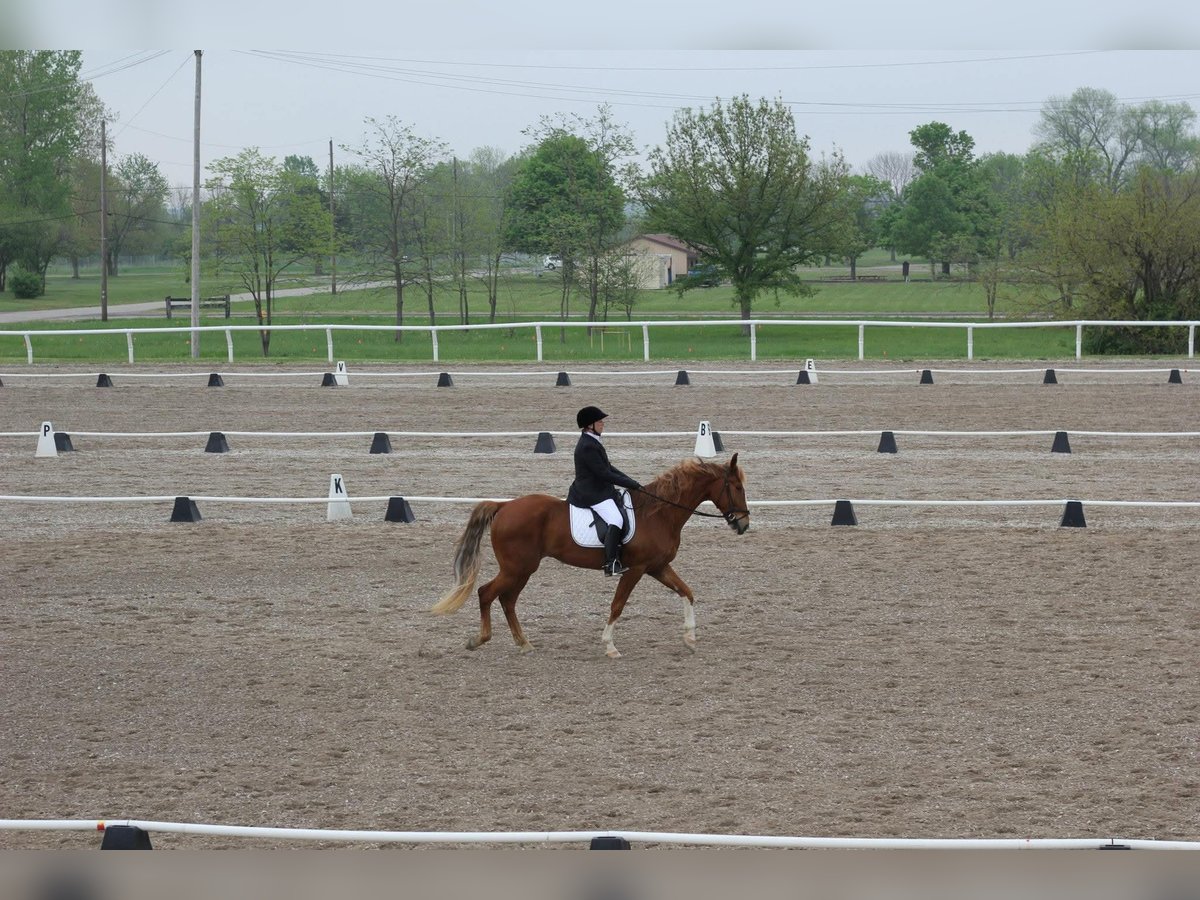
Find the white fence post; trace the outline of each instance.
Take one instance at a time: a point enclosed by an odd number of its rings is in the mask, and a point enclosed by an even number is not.
[[[858,358],[860,361],[864,359],[865,333],[865,323],[860,323],[858,327]]]
[[[133,365],[134,359],[134,353],[133,336],[132,331],[126,331],[128,354],[128,362]]]
[[[537,354],[537,362],[543,362],[543,335],[541,325],[535,325],[535,335]]]
[[[758,325],[755,321],[751,320],[749,324],[750,328],[750,349],[751,361],[756,361],[757,357],[757,333]]]
[[[1076,328],[1076,359],[1080,359],[1082,355],[1082,337],[1083,327],[1080,323]]]
[[[430,331],[432,347],[432,351],[433,361],[436,362],[440,360],[440,352],[438,340],[438,334],[435,327],[431,326]]]
[[[27,352],[27,361],[31,366],[33,363],[33,354],[31,340],[29,334],[24,334],[23,337]]]
[[[233,363],[234,359],[234,350],[233,346],[232,333],[230,329],[226,329],[225,332],[227,347],[228,362]]]
[[[967,352],[968,360],[973,360],[973,334],[974,330],[973,326],[967,325]]]
[[[332,363],[334,359],[333,338],[332,328],[326,328],[327,346],[327,361]]]
[[[1188,340],[1188,358],[1194,358],[1195,334],[1195,325],[1189,325]]]
[[[650,361],[650,350],[649,325],[642,325],[643,339],[643,345],[644,361]]]

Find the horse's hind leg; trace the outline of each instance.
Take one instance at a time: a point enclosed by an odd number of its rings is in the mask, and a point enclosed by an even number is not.
[[[649,573],[667,587],[684,599],[684,643],[693,652],[696,648],[695,619],[694,608],[694,595],[690,588],[668,564],[658,571]]]
[[[521,653],[527,653],[534,649],[533,645],[529,642],[524,633],[516,613],[516,602],[527,581],[529,576],[527,575],[522,577],[512,579],[499,596],[500,603],[516,644]]]
[[[492,603],[498,595],[497,585],[503,576],[500,574],[479,588],[478,593],[481,619],[479,635],[469,640],[467,644],[467,649],[474,650],[486,643],[491,637],[491,625],[490,608]]]

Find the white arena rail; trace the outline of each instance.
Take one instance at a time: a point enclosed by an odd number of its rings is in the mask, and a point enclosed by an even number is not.
[[[740,835],[617,830],[585,831],[456,832],[388,831],[242,826],[129,819],[113,820],[26,820],[0,819],[0,831],[68,831],[103,832],[112,827],[136,828],[144,832],[268,839],[288,841],[321,841],[359,843],[454,844],[576,844],[589,842],[597,838],[616,837],[635,843],[720,847],[816,849],[1023,850],[1076,850],[1118,848],[1146,850],[1200,850],[1200,842],[1099,837],[1093,838],[1002,839],[840,838],[766,835]]]
[[[233,334],[237,332],[286,331],[325,332],[328,362],[334,362],[334,333],[344,331],[360,332],[373,331],[426,333],[430,336],[432,361],[440,361],[438,337],[444,332],[533,329],[535,338],[537,361],[544,361],[543,329],[616,327],[642,330],[643,360],[651,360],[650,333],[653,328],[695,328],[736,326],[748,331],[749,358],[756,361],[758,334],[761,328],[800,327],[806,328],[855,327],[858,331],[858,359],[865,359],[865,332],[867,328],[941,328],[960,329],[966,331],[966,356],[973,360],[975,330],[1039,328],[1075,328],[1075,358],[1082,358],[1083,329],[1087,327],[1162,328],[1187,328],[1188,359],[1195,357],[1195,332],[1200,320],[1143,321],[1139,320],[1057,320],[1013,322],[899,321],[868,319],[730,319],[694,320],[650,320],[619,322],[581,321],[551,321],[441,325],[356,325],[335,324],[188,326],[173,328],[134,327],[130,328],[30,330],[0,330],[0,340],[8,336],[24,340],[28,364],[34,361],[32,337],[124,334],[126,340],[128,361],[133,364],[135,357],[134,334],[191,334],[193,347],[197,344],[201,333],[222,333],[225,337],[228,361],[234,360]]]
[[[900,507],[1015,507],[1062,506],[1068,503],[1079,503],[1085,506],[1143,508],[1200,508],[1200,500],[1115,500],[1068,498],[1056,499],[1036,498],[1002,499],[915,499],[822,498],[818,499],[748,500],[749,507],[789,507],[830,506],[847,502],[857,506]],[[19,495],[2,494],[0,502],[29,503],[152,503],[173,501],[181,495],[198,502],[244,504],[311,504],[383,502],[402,495],[298,497],[245,497],[190,494],[114,496]],[[404,494],[403,498],[411,502],[455,504],[475,504],[481,502],[508,502],[512,497],[422,496]],[[701,505],[714,506],[707,499]]]

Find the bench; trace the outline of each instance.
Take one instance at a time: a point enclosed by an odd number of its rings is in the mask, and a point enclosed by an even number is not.
[[[226,319],[231,317],[230,295],[224,295],[199,299],[199,306],[204,307],[222,308]],[[172,318],[172,309],[179,308],[191,310],[191,299],[166,296],[165,301],[166,318]]]

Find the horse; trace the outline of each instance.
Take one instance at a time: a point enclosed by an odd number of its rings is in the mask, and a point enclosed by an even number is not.
[[[519,651],[525,653],[533,649],[516,615],[516,602],[527,581],[547,556],[582,569],[602,569],[604,562],[604,549],[579,547],[571,537],[567,501],[544,494],[530,494],[507,501],[483,501],[475,506],[455,546],[454,569],[456,583],[430,610],[437,614],[448,614],[461,607],[474,587],[482,567],[480,548],[483,536],[490,526],[492,547],[501,571],[478,590],[481,618],[480,633],[468,641],[467,648],[474,651],[491,639],[490,605],[498,598]],[[743,472],[734,453],[728,464],[687,459],[631,494],[637,522],[635,537],[623,548],[622,561],[630,568],[619,578],[602,638],[608,658],[621,657],[613,641],[614,627],[633,589],[647,573],[684,599],[684,644],[694,652],[696,643],[693,592],[670,565],[679,549],[682,526],[693,515],[720,517],[740,536],[750,528]],[[721,513],[696,512],[699,505],[709,499]]]

